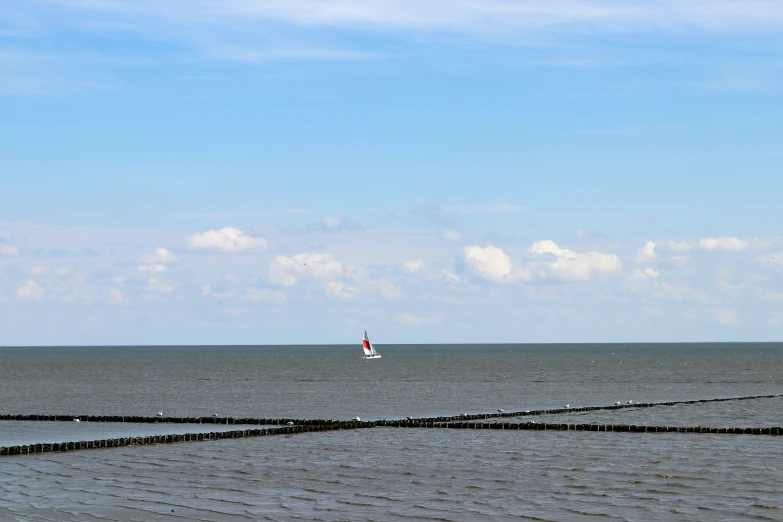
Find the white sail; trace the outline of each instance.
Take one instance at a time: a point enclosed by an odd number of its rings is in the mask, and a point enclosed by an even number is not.
[[[372,344],[369,339],[369,338],[367,333],[365,329],[362,341],[362,345],[364,353],[364,358],[381,358],[381,357],[374,348]]]

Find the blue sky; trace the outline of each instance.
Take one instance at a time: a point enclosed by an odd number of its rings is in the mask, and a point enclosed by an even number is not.
[[[9,0],[0,11],[0,345],[356,343],[366,327],[377,344],[429,342],[778,341],[783,335],[783,146],[783,5],[776,1],[462,0],[226,0],[222,1]]]

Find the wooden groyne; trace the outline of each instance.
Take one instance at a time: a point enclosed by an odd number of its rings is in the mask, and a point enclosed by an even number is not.
[[[174,423],[178,424],[279,426],[274,428],[247,429],[104,439],[87,441],[35,444],[0,447],[0,456],[134,446],[229,439],[236,438],[281,435],[381,427],[492,430],[623,432],[628,433],[693,433],[783,436],[783,427],[756,427],[752,428],[724,427],[720,428],[699,426],[693,427],[676,426],[548,423],[532,422],[475,422],[499,418],[549,415],[569,413],[630,408],[637,408],[783,397],[783,395],[756,396],[648,403],[634,403],[539,410],[526,410],[518,412],[499,412],[484,414],[470,414],[425,418],[409,418],[404,420],[348,421],[317,419],[206,417],[118,416],[11,414],[0,415],[0,420],[11,421],[61,421],[133,423]]]
[[[88,449],[113,448],[131,446],[139,446],[228,439],[251,437],[298,434],[300,433],[330,431],[375,427],[375,422],[336,422],[331,423],[303,425],[288,425],[277,428],[235,430],[200,433],[175,434],[135,437],[126,437],[76,442],[46,443],[0,447],[0,456],[50,452],[61,452]]]
[[[235,425],[326,425],[345,421],[317,419],[216,417],[218,416],[200,417],[129,416],[66,415],[21,414],[0,414],[0,421],[62,421],[136,423],[214,424]],[[464,413],[459,415],[421,418],[416,418],[412,420],[427,422],[448,422],[549,415],[606,410],[613,410],[633,408],[644,408],[732,401],[741,401],[768,398],[783,397],[783,394],[765,395],[678,401],[639,403],[631,402],[620,404],[598,406],[568,407],[553,409],[525,410],[520,411],[471,414]]]
[[[500,412],[476,414],[463,414],[445,417],[421,418],[415,419],[432,422],[446,422],[476,420],[486,420],[498,418],[506,418],[549,415],[606,410],[613,410],[633,408],[646,408],[662,406],[670,406],[696,404],[716,402],[739,401],[769,398],[783,397],[783,393],[776,395],[769,395],[734,397],[679,401],[638,403],[630,401],[623,404],[619,404],[599,406],[567,407],[552,409],[528,410],[508,412]]]
[[[451,422],[447,423],[425,422],[414,420],[407,420],[403,421],[377,421],[378,426],[384,426],[406,428],[435,428],[458,429],[493,429],[497,430],[570,431],[617,432],[640,433],[702,433],[725,434],[764,435],[783,436],[783,427],[730,428],[726,427],[719,428],[699,426],[695,427],[646,425],[588,424],[542,423],[531,422],[523,423]]]
[[[152,416],[107,416],[85,415],[53,415],[31,414],[6,414],[0,416],[0,421],[48,421],[67,422],[78,421],[82,422],[147,423],[205,424],[234,425],[324,425],[345,421],[314,419],[270,418],[203,417],[174,417]]]

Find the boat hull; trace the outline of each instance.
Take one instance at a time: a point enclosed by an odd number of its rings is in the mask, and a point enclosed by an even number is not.
[[[361,358],[366,359],[380,359],[381,357],[381,355],[372,355],[370,356],[364,356]]]

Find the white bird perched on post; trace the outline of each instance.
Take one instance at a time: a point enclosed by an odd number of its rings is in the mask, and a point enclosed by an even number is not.
[[[161,411],[162,412],[158,412],[157,416],[159,417],[163,417],[163,412]]]
[[[356,417],[352,420],[359,422],[361,422],[360,416],[359,418],[358,416]]]

